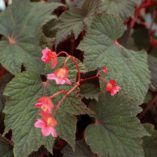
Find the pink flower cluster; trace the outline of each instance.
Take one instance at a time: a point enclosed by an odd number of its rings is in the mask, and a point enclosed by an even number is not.
[[[118,83],[114,80],[110,80],[107,84],[106,87],[106,91],[110,93],[112,97],[113,96],[116,95],[121,89],[121,87],[116,84]]]
[[[42,50],[42,56],[41,60],[45,63],[49,63],[50,62],[51,63],[51,67],[54,68],[56,67],[57,63],[57,54],[53,51],[52,51],[48,48],[46,48]]]
[[[56,128],[57,122],[53,115],[52,110],[53,112],[54,106],[54,105],[49,97],[44,96],[40,98],[36,104],[35,103],[36,108],[40,109],[40,114],[38,114],[42,117],[36,121],[34,125],[36,128],[40,128],[43,136],[49,136],[50,134],[55,138],[57,137]],[[59,68],[52,73],[47,75],[47,79],[56,81],[56,84],[61,85],[66,84],[70,85],[72,84],[70,80],[68,78],[68,69],[65,65],[61,68]],[[46,48],[42,50],[42,55],[41,60],[46,64],[50,63],[51,64],[51,68],[55,68],[58,62],[58,58],[56,52],[52,51],[48,48]]]
[[[61,84],[59,85],[67,84],[71,85],[71,81],[68,78],[68,69],[67,67],[64,67],[57,69],[55,72],[47,75],[47,79],[50,80],[55,80],[57,85]],[[57,54],[49,49],[50,48],[46,48],[42,50],[42,53],[43,55],[41,59],[45,64],[46,62],[46,64],[50,62],[51,63],[51,67],[54,68],[56,67],[58,61],[57,60]]]
[[[58,55],[62,53],[66,54],[68,56],[67,57],[64,62],[63,67],[56,69],[53,73],[49,74],[47,74],[47,79],[55,81],[57,85],[63,85],[65,84],[72,85],[71,81],[68,78],[68,68],[66,64],[68,60],[69,59],[70,59],[75,63],[77,71],[78,71],[78,80],[76,84],[72,89],[67,92],[68,94],[72,93],[75,89],[79,87],[81,81],[86,81],[97,77],[106,83],[106,86],[105,91],[109,93],[112,96],[116,95],[121,89],[122,88],[116,84],[118,83],[114,80],[107,80],[103,77],[101,77],[101,73],[102,71],[105,75],[106,74],[108,73],[108,69],[107,67],[103,67],[97,74],[96,76],[91,77],[83,79],[80,78],[80,70],[77,61],[65,52],[61,51]],[[45,96],[41,97],[36,104],[35,103],[36,108],[40,109],[40,113],[39,114],[41,118],[36,120],[35,124],[33,125],[37,128],[40,128],[43,136],[47,136],[51,135],[55,138],[57,137],[56,126],[57,126],[57,122],[55,118],[55,114],[58,109],[59,108],[61,103],[58,103],[55,109],[54,110],[54,105],[50,99],[66,91],[62,90],[58,92],[49,97]],[[42,55],[41,60],[46,64],[50,63],[51,64],[51,68],[56,68],[56,66],[58,62],[58,57],[56,53],[48,48],[46,48],[42,50]],[[69,95],[65,95],[60,102],[64,101],[64,99]]]
[[[50,74],[47,75],[47,79],[50,80],[55,80],[56,82],[56,84],[61,84],[59,85],[67,84],[71,85],[71,81],[67,78],[68,74],[68,68],[65,67],[57,69],[54,73]]]
[[[121,87],[116,84],[118,83],[114,80],[111,80],[107,81],[106,89],[105,89],[109,94],[110,92],[111,96],[113,96],[117,94],[121,89]],[[104,74],[107,74],[108,72],[108,71],[107,67],[104,67],[101,69]]]
[[[34,125],[37,128],[41,128],[42,135],[45,136],[49,136],[50,134],[55,138],[57,137],[56,128],[55,128],[57,124],[57,122],[55,118],[53,117],[52,112],[52,111],[54,107],[54,105],[49,97],[43,96],[43,97],[39,99],[37,103],[35,104],[36,108],[40,108],[41,110],[40,109],[40,114],[41,118],[36,121]]]

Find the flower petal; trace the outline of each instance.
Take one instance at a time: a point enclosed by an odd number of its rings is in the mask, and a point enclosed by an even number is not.
[[[56,80],[56,84],[60,85],[58,84],[62,85],[65,84],[65,80],[61,78],[57,78]]]
[[[55,53],[54,56],[51,60],[51,67],[54,68],[56,67],[58,61],[57,60],[57,55]]]
[[[57,133],[55,128],[53,127],[51,127],[50,129],[50,133],[55,139],[57,137]]]
[[[57,78],[55,74],[53,73],[51,74],[47,74],[47,79],[50,80],[56,80]]]
[[[42,128],[45,124],[43,120],[39,119],[34,123],[34,127],[38,128]]]
[[[121,89],[121,87],[120,86],[117,86],[113,87],[113,88],[111,92],[111,96],[113,96],[117,94]]]
[[[64,79],[67,84],[71,85],[72,84],[70,80],[67,78]]]
[[[35,104],[36,108],[41,108],[42,104],[43,103],[38,102],[40,103],[37,103]]]
[[[51,132],[50,128],[48,127],[42,127],[41,131],[43,136],[49,136]]]

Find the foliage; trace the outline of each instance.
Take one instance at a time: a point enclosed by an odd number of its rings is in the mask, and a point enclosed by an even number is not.
[[[156,107],[157,103],[157,72],[156,68],[157,60],[156,50],[157,44],[156,34],[157,22],[157,0],[111,0],[21,0],[13,0],[11,4],[6,2],[6,9],[0,13],[0,156],[5,157],[50,157],[54,156],[65,157],[153,157],[157,154],[156,150],[157,146],[156,140],[157,134],[155,129],[157,125]],[[142,126],[145,122],[150,124]]]

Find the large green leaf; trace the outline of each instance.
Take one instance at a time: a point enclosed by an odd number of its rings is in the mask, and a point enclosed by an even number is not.
[[[104,9],[107,13],[118,15],[122,18],[124,19],[128,17],[133,15],[133,13],[135,5],[139,3],[141,1],[139,0],[102,0]]]
[[[116,43],[116,41],[123,33],[123,24],[121,20],[117,17],[112,15],[108,15],[104,14],[103,16],[96,18],[88,32],[85,38],[79,46],[79,49],[83,50],[85,54],[84,62],[88,69],[91,70],[105,66],[107,66],[109,70],[107,77],[109,79],[115,79],[122,88],[122,91],[126,97],[126,98],[131,99],[140,105],[143,101],[146,93],[148,89],[149,81],[149,72],[147,62],[147,56],[144,51],[134,52],[136,51],[129,50]]]
[[[90,83],[83,83],[85,84],[81,84],[80,89],[80,94],[81,96],[86,98],[87,99],[94,99],[98,101],[98,99],[100,91],[99,87],[94,84]]]
[[[136,117],[136,115],[142,110],[130,100],[130,102],[129,102],[121,95],[117,95],[119,96],[112,97],[107,94],[105,95],[100,95],[99,100],[99,102],[92,102],[91,107],[96,113],[97,118],[96,123],[88,126],[85,132],[85,139],[87,143],[91,148],[93,152],[98,154],[101,157],[110,157],[108,156],[115,157],[144,157],[144,155],[142,147],[140,144],[140,138],[146,135],[149,135]]]
[[[0,156],[3,157],[13,157],[13,155],[12,146],[7,142],[5,138],[0,135]]]
[[[84,141],[81,140],[76,142],[76,148],[74,153],[73,150],[68,146],[70,145],[65,146],[63,150],[62,149],[63,157],[94,157],[93,153],[91,151]]]
[[[151,73],[151,77],[152,85],[153,89],[157,90],[157,67],[156,69],[157,63],[157,57],[150,55],[149,56],[149,66]]]
[[[101,8],[101,4],[100,0],[95,1],[87,0],[86,0],[82,6],[81,8],[74,8],[70,9],[64,13],[60,16],[60,19],[58,27],[58,31],[56,35],[56,44],[57,44],[62,41],[66,39],[67,37],[73,33],[75,38],[77,38],[80,33],[85,29],[90,26],[91,22],[92,22],[93,18],[97,12],[99,12]]]
[[[41,134],[39,129],[34,128],[34,124],[35,120],[40,116],[38,116],[39,110],[35,109],[35,104],[40,97],[44,95],[51,95],[57,92],[62,89],[67,90],[73,87],[67,85],[63,86],[55,85],[55,81],[50,81],[46,86],[41,80],[40,75],[35,73],[25,72],[24,73],[18,74],[8,85],[5,91],[5,96],[7,96],[7,100],[6,105],[4,110],[5,116],[6,131],[12,128],[13,134],[13,140],[15,143],[14,152],[16,157],[26,156],[32,152],[37,150],[41,145],[45,145],[46,148],[51,152],[54,140],[52,137],[44,138]],[[73,95],[66,98],[57,112],[56,117],[58,123],[57,128],[57,134],[62,138],[68,142],[74,149],[75,143],[75,136],[76,124],[77,120],[76,115],[84,114],[88,114],[93,115],[93,112],[86,107],[80,100],[79,98]],[[54,104],[58,104],[57,103],[61,98],[59,95],[58,99],[54,99]]]
[[[0,41],[0,63],[9,71],[14,74],[20,72],[21,70],[21,66],[23,65],[27,70],[36,71],[41,71],[42,67],[42,64],[40,60],[41,52],[40,54],[39,39],[39,30],[40,30],[43,23],[47,20],[53,17],[54,16],[50,16],[50,13],[59,6],[62,4],[58,3],[37,3],[29,2],[29,0],[24,0],[20,1],[18,0],[14,0],[12,5],[7,8],[0,16],[0,34],[4,36],[4,40]]]
[[[145,127],[147,130],[151,135],[150,137],[144,137],[143,139],[144,143],[143,141],[143,146],[145,153],[145,157],[156,157],[157,155],[157,130],[155,130],[153,126],[150,124],[145,124]]]
[[[57,130],[60,137],[67,141],[70,145],[72,148],[74,152],[75,148],[75,142],[76,124],[77,122],[76,115],[87,114],[93,116],[94,116],[94,112],[93,112],[87,108],[84,104],[79,98],[75,97],[68,97],[68,99],[66,99],[58,111],[57,116],[58,126]]]
[[[38,113],[39,111],[35,108],[35,104],[39,98],[43,95],[44,95],[48,94],[48,90],[45,89],[40,79],[40,76],[32,73],[23,73],[18,75],[17,75],[8,85],[5,91],[5,96],[9,97],[8,98],[4,111],[5,113],[5,117],[6,131],[10,129],[12,129],[13,133],[13,140],[15,144],[14,148],[14,152],[15,156],[19,157],[22,156],[28,156],[32,151],[36,151],[41,145],[45,145],[47,149],[51,152],[54,140],[52,137],[44,138],[41,134],[39,129],[34,128],[34,123],[38,117]]]

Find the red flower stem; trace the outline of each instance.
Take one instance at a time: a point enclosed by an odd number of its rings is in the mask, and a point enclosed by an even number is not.
[[[59,95],[59,94],[66,93],[66,91],[64,90],[60,90],[62,91],[57,92],[50,96],[48,97],[52,99],[53,98]]]
[[[149,110],[154,106],[157,101],[157,94],[152,100],[151,102],[150,100],[150,102],[144,110],[139,116],[140,119],[142,119]]]
[[[108,82],[105,78],[101,77],[99,77],[103,82],[108,83]]]
[[[70,56],[67,52],[63,51],[61,51],[56,55],[59,56],[62,54],[65,54],[66,56]]]
[[[80,71],[80,69],[77,62],[75,58],[71,56],[72,61],[75,63],[78,74],[77,79],[78,77],[77,81],[79,82],[80,85],[81,76]]]
[[[75,58],[67,53],[68,52],[62,51],[58,53],[57,56],[61,55],[62,54],[66,54],[64,55],[68,56],[68,58],[65,60],[64,65],[65,67],[65,64],[69,59],[70,58],[72,61],[73,62],[75,63],[77,71],[78,71],[78,82],[80,82],[80,69],[77,62]]]
[[[78,72],[78,76],[77,79],[78,77],[78,82],[80,82],[81,78],[80,73],[80,69],[76,60],[73,56],[69,55],[65,61],[64,64],[65,67],[67,65],[65,65],[70,58],[72,61],[75,65]]]
[[[13,142],[0,134],[0,141],[4,142],[12,146],[14,146]]]
[[[70,55],[65,59],[64,63],[64,67],[66,67],[66,64],[71,57]]]
[[[58,103],[55,109],[54,110],[53,114],[54,116],[60,107],[62,103],[66,98],[67,97],[78,87],[80,86],[80,82],[82,82],[92,79],[99,77],[97,73],[97,75],[83,79],[79,79],[81,80],[76,82],[78,83],[74,84],[76,85],[74,86],[67,92],[65,94],[63,97]],[[56,96],[61,93],[61,91],[54,94]],[[106,79],[105,79],[101,77],[101,80],[102,78],[104,82],[105,81],[106,83]],[[55,97],[53,95],[50,97]],[[62,94],[63,92],[64,91],[65,92],[63,89]]]
[[[54,110],[53,115],[55,115],[57,111],[60,107],[62,103],[66,98],[67,97],[80,85],[80,82],[78,82],[75,84],[76,85],[72,87],[63,97],[58,103],[55,109]]]

